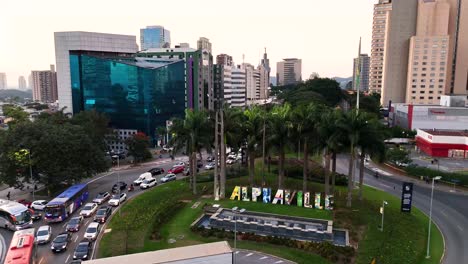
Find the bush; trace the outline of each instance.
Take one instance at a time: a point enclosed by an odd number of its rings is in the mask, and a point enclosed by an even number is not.
[[[433,178],[437,176],[442,176],[442,181],[449,182],[457,181],[459,185],[468,185],[468,176],[464,175],[460,173],[446,172],[439,171],[424,167],[420,167],[415,165],[412,165],[405,168],[405,170],[408,175],[417,177],[426,176],[432,179]]]
[[[308,180],[314,182],[321,183],[325,183],[325,173],[324,169],[320,166],[316,165],[312,165],[309,169]],[[298,179],[303,179],[303,165],[285,165],[285,173],[287,177]],[[338,186],[347,186],[347,176],[343,174],[336,173],[335,184]],[[272,173],[278,173],[278,169],[274,169]],[[330,175],[330,184],[332,177]]]

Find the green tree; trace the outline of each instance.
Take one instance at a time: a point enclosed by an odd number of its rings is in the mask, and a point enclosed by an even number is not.
[[[5,116],[9,118],[11,118],[14,120],[7,122],[10,127],[14,126],[19,123],[26,122],[24,121],[29,121],[29,114],[22,109],[21,107],[13,105],[3,105],[2,109]]]
[[[284,179],[285,173],[284,169],[285,157],[285,150],[290,141],[289,137],[292,129],[291,116],[291,106],[288,104],[280,106],[275,106],[270,113],[268,118],[269,122],[270,135],[269,142],[271,142],[277,150],[279,155],[278,182],[278,188],[283,188],[284,184]]]
[[[389,149],[386,154],[386,159],[391,162],[395,164],[404,163],[404,164],[408,164],[412,161],[411,160],[409,156],[410,152],[406,150],[403,148],[395,147]]]
[[[148,160],[152,158],[151,152],[149,151],[150,143],[150,138],[143,133],[142,132],[138,132],[132,136],[128,138],[127,138],[125,142],[128,148],[128,154],[131,155],[136,163]]]
[[[254,106],[244,111],[245,120],[243,121],[242,125],[244,129],[245,141],[246,141],[247,149],[249,164],[249,183],[252,187],[254,183],[255,167],[255,162],[256,154],[258,150],[262,145],[262,139],[265,113],[259,106]]]
[[[83,111],[73,116],[70,120],[71,123],[79,126],[83,128],[88,136],[92,139],[92,141],[104,151],[108,149],[106,141],[113,137],[113,131],[109,128],[109,124],[110,120],[105,114],[98,112],[95,109],[87,111]]]

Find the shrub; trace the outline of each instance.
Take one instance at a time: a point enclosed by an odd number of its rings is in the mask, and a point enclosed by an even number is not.
[[[433,178],[437,176],[442,176],[442,181],[449,182],[457,181],[459,185],[468,185],[468,176],[464,175],[460,173],[446,172],[439,171],[424,167],[420,167],[415,165],[412,165],[405,168],[405,170],[408,175],[417,177],[426,176],[430,178]]]

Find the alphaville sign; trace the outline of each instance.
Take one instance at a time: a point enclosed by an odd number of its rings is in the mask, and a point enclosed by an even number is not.
[[[264,188],[252,187],[249,197],[248,187],[236,186],[233,191],[230,198],[232,200],[236,200],[249,201],[256,202],[260,200],[264,203],[291,205],[295,204],[300,207],[330,210],[333,210],[333,195],[326,195],[322,206],[321,200],[323,194],[319,192],[315,193],[292,190],[288,190],[278,189],[272,200],[272,188]],[[315,200],[311,203],[311,195],[314,195]]]

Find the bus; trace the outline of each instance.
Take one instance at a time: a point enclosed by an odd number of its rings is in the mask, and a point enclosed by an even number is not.
[[[43,218],[48,222],[60,222],[65,220],[83,204],[85,203],[89,195],[88,188],[87,184],[78,184],[70,187],[62,193],[52,200],[48,202],[44,209],[45,213]]]
[[[8,251],[5,258],[5,264],[37,264],[37,245],[35,242],[35,228],[30,228],[19,231],[16,231],[13,235]]]
[[[12,201],[0,199],[0,227],[11,230],[15,231],[27,228],[32,227],[33,222],[32,217],[32,210],[27,208],[26,206],[20,203]]]

